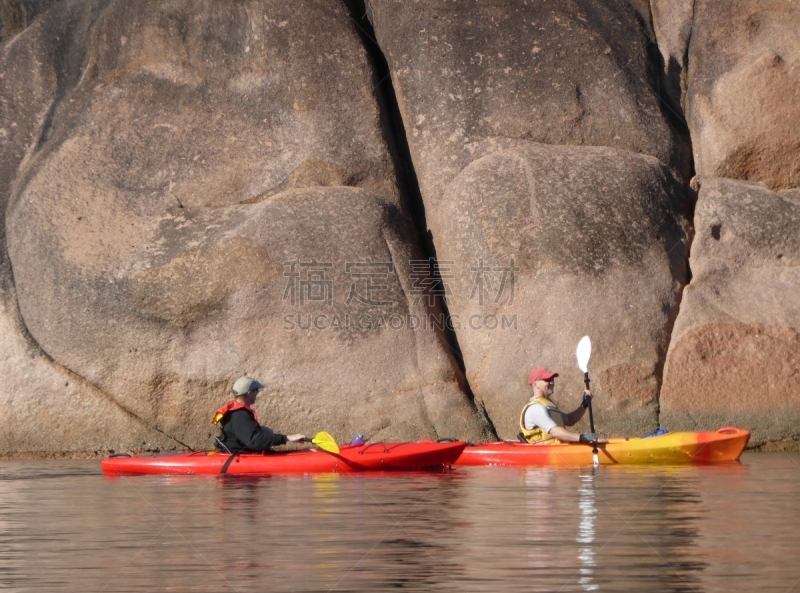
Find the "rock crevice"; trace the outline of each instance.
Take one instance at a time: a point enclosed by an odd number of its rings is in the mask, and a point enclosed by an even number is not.
[[[427,224],[425,206],[406,134],[406,128],[394,88],[391,71],[383,51],[375,37],[372,21],[368,18],[369,6],[364,0],[342,0],[350,12],[350,16],[359,34],[373,69],[374,92],[380,109],[384,136],[394,159],[396,174],[417,233],[421,240],[417,242],[430,265],[429,270],[433,280],[437,285],[442,286],[443,281],[437,259],[435,243],[431,232]],[[463,373],[464,369],[463,358],[456,333],[451,329],[452,324],[447,323],[444,330],[447,345]],[[438,298],[438,305],[444,314],[446,319],[450,319],[449,309],[445,298]],[[462,388],[466,389],[469,397],[474,398],[465,378]]]

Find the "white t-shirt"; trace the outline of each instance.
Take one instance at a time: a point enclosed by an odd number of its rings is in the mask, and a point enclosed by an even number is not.
[[[545,432],[549,434],[550,430],[557,425],[550,416],[548,409],[543,404],[535,404],[528,407],[525,413],[524,422],[526,429],[531,429],[538,426],[540,428]],[[566,422],[566,418],[564,413],[559,411]]]

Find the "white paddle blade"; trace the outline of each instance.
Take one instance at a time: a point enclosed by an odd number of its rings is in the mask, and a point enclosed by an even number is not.
[[[591,354],[591,342],[589,336],[584,336],[579,342],[576,353],[579,367],[584,373],[588,372],[588,365]]]

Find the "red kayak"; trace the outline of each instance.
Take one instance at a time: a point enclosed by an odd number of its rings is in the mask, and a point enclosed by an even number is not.
[[[200,452],[165,454],[146,456],[115,456],[102,460],[101,467],[105,475],[184,474],[209,474],[252,475],[282,473],[323,473],[332,472],[343,473],[438,468],[452,464],[460,455],[467,444],[463,441],[440,443],[429,441],[418,441],[406,443],[374,443],[341,446],[339,454],[316,450],[288,451],[232,455],[226,453]]]
[[[716,431],[698,432],[677,432],[642,438],[623,438],[609,439],[607,444],[598,445],[598,456],[600,464],[678,464],[720,462],[737,460],[744,450],[751,432],[733,427],[725,427]],[[496,465],[514,465],[518,466],[539,465],[591,465],[593,461],[592,446],[588,444],[551,442],[536,444],[502,441],[467,446],[456,462],[455,466]]]

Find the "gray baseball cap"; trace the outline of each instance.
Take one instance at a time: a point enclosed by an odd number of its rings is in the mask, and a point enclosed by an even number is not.
[[[233,386],[233,391],[238,395],[243,395],[249,392],[249,391],[262,389],[266,386],[253,378],[248,376],[243,376],[236,380]]]

